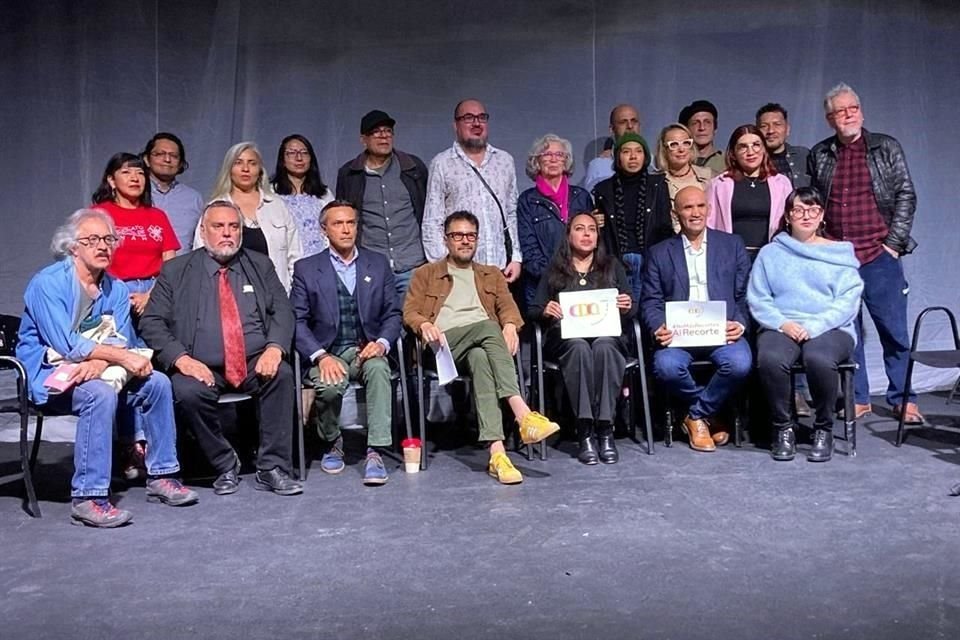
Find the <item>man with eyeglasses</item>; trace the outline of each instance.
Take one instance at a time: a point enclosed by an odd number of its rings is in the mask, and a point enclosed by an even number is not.
[[[337,173],[336,199],[349,201],[359,213],[358,244],[363,248],[386,256],[395,276],[394,283],[401,305],[414,269],[426,262],[421,237],[421,232],[427,189],[427,168],[419,157],[394,149],[395,121],[385,111],[373,110],[364,115],[360,124],[360,139],[364,149],[357,157],[343,165]]]
[[[718,111],[714,104],[706,100],[696,100],[682,109],[678,116],[678,121],[688,127],[692,133],[697,152],[697,156],[694,162],[698,166],[707,166],[717,175],[724,173],[726,168],[723,150],[716,148],[714,143],[718,124]]]
[[[482,103],[474,99],[466,99],[457,104],[454,111],[454,128],[456,139],[451,148],[441,152],[431,160],[423,225],[423,243],[427,259],[435,262],[448,254],[443,232],[443,222],[450,213],[460,210],[472,211],[479,220],[479,239],[475,251],[475,261],[481,264],[495,266],[501,270],[508,283],[516,282],[521,272],[522,256],[517,227],[517,209],[518,192],[514,159],[505,151],[488,144],[488,122],[490,117]]]
[[[830,238],[852,242],[860,265],[860,275],[864,282],[863,300],[876,326],[883,352],[885,369],[888,380],[886,399],[898,418],[902,411],[907,425],[924,424],[913,394],[904,398],[904,386],[910,343],[907,325],[907,296],[909,287],[905,280],[900,257],[912,252],[918,243],[910,236],[916,208],[916,195],[901,144],[893,137],[868,131],[863,126],[864,118],[859,97],[850,86],[840,83],[827,93],[823,102],[827,123],[836,133],[814,146],[810,153],[808,168],[812,183],[825,197],[825,232]],[[866,366],[861,312],[857,325],[855,389],[856,418],[860,418],[872,412]]]
[[[641,134],[641,123],[639,113],[633,105],[627,104],[618,104],[611,110],[609,118],[609,128],[612,138],[608,139],[609,147],[605,142],[604,149],[597,158],[592,159],[587,166],[582,185],[588,192],[592,192],[597,183],[613,176],[614,172],[613,161],[613,150],[614,142],[628,132]]]
[[[809,151],[806,147],[788,144],[787,139],[790,133],[790,128],[787,110],[781,105],[777,103],[769,103],[762,106],[756,113],[756,126],[762,132],[768,153],[778,172],[788,177],[794,188],[810,186],[810,177],[807,171],[807,166]]]
[[[50,247],[58,261],[40,271],[30,281],[24,295],[25,305],[16,352],[26,369],[31,400],[51,413],[78,415],[74,451],[74,472],[71,484],[71,520],[76,524],[105,528],[118,527],[132,520],[131,512],[116,507],[109,501],[114,428],[117,422],[127,423],[132,433],[134,423],[143,428],[146,437],[147,499],[178,507],[198,502],[198,494],[180,484],[171,382],[164,374],[153,370],[150,359],[127,348],[143,346],[131,324],[129,294],[125,284],[106,273],[118,241],[111,217],[100,210],[81,209],[70,216],[54,235]],[[126,375],[103,377],[109,367],[122,367]],[[117,391],[123,376],[129,380]]]
[[[415,270],[403,309],[403,321],[407,328],[436,349],[442,345],[450,351],[458,370],[471,376],[480,440],[489,446],[488,474],[503,484],[522,483],[522,476],[507,457],[503,443],[504,436],[499,400],[505,400],[517,421],[522,441],[528,444],[537,443],[559,430],[559,426],[530,409],[520,394],[514,361],[519,345],[518,332],[523,323],[519,310],[507,286],[506,279],[497,267],[477,263],[474,259],[483,230],[476,216],[467,211],[455,211],[446,217],[442,225],[446,256]]]
[[[182,141],[174,134],[166,132],[158,132],[148,141],[141,156],[149,169],[152,204],[165,212],[180,243],[182,253],[188,253],[192,244],[195,231],[204,203],[201,193],[176,179],[189,167]]]

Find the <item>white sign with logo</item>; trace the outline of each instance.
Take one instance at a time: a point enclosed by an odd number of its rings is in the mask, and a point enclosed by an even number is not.
[[[666,327],[674,333],[669,347],[680,347],[718,346],[726,343],[726,301],[672,301],[665,304]]]
[[[614,288],[580,291],[560,292],[558,296],[563,315],[561,322],[561,335],[562,339],[575,338],[591,338],[605,336],[620,336],[622,332],[620,311],[616,305],[618,290]]]

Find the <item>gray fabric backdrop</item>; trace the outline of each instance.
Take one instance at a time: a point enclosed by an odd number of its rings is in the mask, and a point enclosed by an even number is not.
[[[50,260],[47,247],[53,229],[70,212],[88,203],[108,157],[119,150],[139,151],[154,130],[173,130],[185,140],[191,168],[182,179],[207,195],[226,148],[237,140],[257,140],[272,168],[280,138],[294,131],[310,137],[318,152],[323,177],[332,182],[337,167],[359,151],[358,120],[369,108],[385,109],[397,119],[397,146],[428,160],[452,142],[452,108],[458,99],[474,95],[484,101],[491,114],[491,142],[512,152],[521,168],[532,139],[550,130],[572,140],[578,155],[577,180],[596,140],[606,133],[608,110],[615,102],[630,101],[641,109],[644,133],[651,139],[689,101],[705,96],[718,105],[721,145],[735,126],[752,120],[757,106],[778,100],[790,110],[793,142],[809,146],[830,134],[820,108],[824,91],[841,80],[853,85],[862,97],[867,128],[896,135],[905,148],[920,198],[914,233],[920,248],[904,261],[909,281],[911,318],[926,305],[946,304],[957,310],[958,235],[954,223],[958,161],[950,147],[960,133],[960,84],[952,65],[960,56],[960,9],[957,2],[781,0],[777,2],[613,1],[355,2],[278,1],[208,2],[166,1],[81,2],[4,2],[0,17],[0,139],[4,148],[0,185],[4,198],[0,239],[0,311],[20,313],[22,290],[31,274]],[[866,345],[873,390],[885,388],[878,343],[872,331]],[[917,381],[924,390],[951,382],[953,372],[918,371]],[[948,344],[946,323],[931,325],[930,344]],[[531,185],[520,169],[520,189]]]

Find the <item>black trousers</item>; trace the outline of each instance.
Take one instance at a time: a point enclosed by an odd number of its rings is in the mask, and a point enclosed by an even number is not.
[[[799,344],[779,331],[762,330],[757,339],[757,359],[760,376],[771,410],[773,426],[778,429],[792,425],[790,367],[801,358],[805,369],[815,415],[814,428],[831,429],[833,424],[833,415],[839,391],[838,365],[850,359],[854,346],[853,337],[835,328],[815,338]]]
[[[259,354],[248,359],[247,365],[248,375],[238,387],[234,388],[224,379],[222,368],[212,369],[216,385],[209,387],[194,378],[173,372],[170,376],[173,389],[174,405],[178,422],[190,428],[206,458],[220,474],[229,470],[234,463],[234,450],[224,436],[219,416],[218,399],[222,393],[235,392],[250,394],[259,405],[259,427],[260,443],[256,468],[263,470],[279,467],[289,473],[291,469],[292,441],[295,402],[293,372],[286,360],[281,362],[276,375],[268,380],[261,379],[254,371]]]
[[[614,420],[617,400],[623,383],[626,360],[621,338],[612,337],[561,339],[559,330],[551,330],[547,335],[545,348],[549,357],[556,360],[559,365],[565,388],[574,414],[578,420],[587,420],[612,424]]]

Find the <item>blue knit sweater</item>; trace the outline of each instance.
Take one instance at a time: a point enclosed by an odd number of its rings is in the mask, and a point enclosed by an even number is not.
[[[860,308],[863,283],[859,275],[859,263],[850,242],[802,243],[786,233],[779,233],[759,253],[752,270],[747,291],[747,302],[752,315],[759,324],[768,329],[778,330],[787,321],[798,322],[814,338],[832,329],[840,329],[856,339],[854,321]]]

